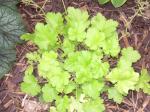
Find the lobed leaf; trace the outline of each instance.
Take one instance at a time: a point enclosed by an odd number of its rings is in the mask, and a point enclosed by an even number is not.
[[[43,96],[44,101],[49,102],[51,102],[56,99],[56,98],[58,94],[58,93],[55,88],[52,87],[51,84],[45,84],[43,88],[42,86],[42,90]]]
[[[26,71],[25,74],[23,81],[25,82],[21,83],[21,90],[24,92],[33,96],[35,96],[41,92],[41,88],[39,84],[38,83],[37,79],[35,77],[32,72],[33,72],[33,67],[31,66],[29,66]]]
[[[150,83],[149,85],[150,80],[150,76],[147,70],[146,69],[142,69],[139,79],[139,81],[137,83],[136,88],[139,92],[139,89],[142,89],[144,93],[146,93],[150,95]]]

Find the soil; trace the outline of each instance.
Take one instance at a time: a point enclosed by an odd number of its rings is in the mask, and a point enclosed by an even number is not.
[[[141,0],[144,2],[137,3],[136,0],[128,0],[128,2],[120,8],[115,8],[109,3],[103,6],[98,4],[97,0],[49,0],[45,3],[46,0],[34,0],[36,4],[43,8],[44,12],[50,12],[48,11],[59,12],[64,12],[66,8],[70,6],[77,7],[83,10],[88,10],[89,14],[92,16],[100,12],[108,18],[114,19],[119,22],[118,32],[120,39],[120,44],[122,48],[125,47],[132,46],[141,53],[141,59],[136,63],[134,65],[135,70],[139,72],[142,68],[146,68],[150,71],[150,0]],[[33,45],[28,42],[22,45],[16,46],[17,54],[17,59],[16,63],[12,69],[9,74],[6,75],[0,82],[0,112],[24,112],[25,108],[22,106],[25,98],[27,97],[27,99],[38,102],[37,98],[31,98],[20,92],[19,85],[23,78],[23,73],[27,66],[27,61],[25,58],[25,53],[38,49]],[[150,96],[147,95],[141,92],[130,91],[129,95],[125,99],[123,103],[119,105],[108,99],[106,94],[101,95],[105,99],[106,112],[150,112]],[[21,14],[25,24],[28,32],[33,32],[35,24],[38,22],[44,22],[43,14],[41,10],[34,5],[26,5],[23,3],[19,3],[18,8]],[[34,112],[47,112],[46,109],[40,108],[40,110]]]

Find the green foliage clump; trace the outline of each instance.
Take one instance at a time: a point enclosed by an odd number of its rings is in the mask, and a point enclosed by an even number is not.
[[[103,15],[99,13],[95,16],[91,18],[89,17],[88,12],[79,10],[72,7],[67,8],[67,14],[63,16],[59,13],[48,13],[45,18],[46,18],[46,24],[38,23],[35,28],[35,32],[31,34],[27,33],[20,38],[31,41],[39,47],[39,50],[32,53],[27,54],[28,61],[31,67],[36,65],[38,73],[40,77],[45,79],[47,83],[40,85],[36,79],[33,75],[33,70],[28,69],[25,73],[24,81],[21,85],[21,89],[26,93],[34,96],[38,94],[43,96],[42,97],[45,102],[50,102],[54,104],[50,109],[50,112],[75,112],[73,111],[82,112],[103,112],[105,109],[102,98],[100,98],[100,94],[108,91],[108,97],[118,103],[122,103],[123,97],[127,95],[129,90],[143,89],[143,84],[142,86],[143,79],[148,76],[144,76],[139,77],[138,73],[134,71],[132,67],[132,63],[136,62],[140,58],[140,54],[131,47],[121,50],[121,56],[116,67],[111,69],[108,60],[104,61],[104,57],[112,57],[117,58],[120,51],[118,36],[116,30],[118,23],[112,20],[107,20]],[[148,87],[149,88],[146,80],[147,87],[143,90],[147,92]],[[106,83],[107,82],[112,83],[111,86]],[[136,83],[140,82],[139,85]]]

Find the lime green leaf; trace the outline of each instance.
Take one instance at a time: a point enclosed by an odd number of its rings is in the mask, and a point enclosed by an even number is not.
[[[69,22],[69,24],[76,24],[72,22],[74,22],[75,21],[83,23],[82,22],[84,23],[85,22],[86,24],[89,17],[88,13],[89,12],[85,11],[72,7],[68,7],[68,10],[67,8],[68,15],[66,17],[67,22]],[[73,23],[70,23],[71,22]],[[89,24],[89,23],[88,22],[88,24]]]
[[[137,90],[142,89],[144,93],[146,93],[150,95],[150,83],[149,85],[150,80],[150,76],[147,70],[146,69],[142,69],[139,79],[139,81],[137,83],[136,88]]]
[[[115,31],[114,33],[109,33],[111,34],[109,38],[108,36],[107,39],[102,43],[102,47],[104,52],[106,55],[110,55],[114,57],[116,57],[120,51],[119,40],[118,39],[118,35]],[[108,32],[107,34],[109,34]]]
[[[106,22],[106,18],[100,13],[99,13],[91,19],[91,23],[92,27],[98,29],[96,30],[102,31],[104,27]]]
[[[67,86],[69,83],[70,74],[67,72],[61,71],[63,72],[58,73],[60,74],[54,75],[55,76],[51,77],[50,82],[51,83],[53,87],[55,87],[58,92],[62,92],[64,89],[66,84]]]
[[[55,51],[51,51],[49,52],[43,52],[41,59],[40,58],[38,68],[39,71],[39,75],[45,78],[48,78],[49,79],[54,75],[61,72],[59,71],[61,70],[59,66],[59,62],[56,60],[57,56],[57,53],[53,52]]]
[[[140,55],[138,52],[138,51],[132,49],[134,48],[130,47],[127,47],[129,48],[125,48],[121,51],[122,53],[122,55],[119,61],[117,67],[118,65],[118,69],[119,68],[126,70],[130,69],[132,65],[132,63],[133,63],[140,59],[141,56]]]
[[[49,112],[58,112],[56,109],[56,107],[52,106],[51,105],[50,110]]]
[[[62,34],[63,32],[63,25],[64,27],[63,23],[63,19],[61,14],[59,13],[54,13],[50,12],[52,13],[47,13],[46,16],[46,23],[47,21],[48,25],[50,25],[50,26],[53,31],[59,33],[57,34]]]
[[[25,81],[21,83],[21,90],[24,92],[33,96],[36,96],[39,92],[40,94],[41,89],[40,85],[39,85],[37,80],[32,73],[33,71],[33,67],[31,66],[29,66],[26,71],[25,74],[23,81]]]
[[[92,74],[88,72],[90,71],[86,70],[82,69],[83,70],[77,71],[76,75],[76,79],[75,80],[78,84],[82,84],[88,81],[92,80]]]
[[[33,42],[37,45],[38,45],[39,48],[45,50],[51,49],[56,45],[57,39],[57,33],[53,31],[49,25],[45,25],[41,23],[37,23],[37,25],[35,27],[35,36]]]
[[[116,6],[116,8],[121,6],[128,0],[111,0],[112,3],[115,8]]]
[[[138,52],[139,51],[134,50],[133,47],[127,47],[129,48],[124,48],[121,52],[123,57],[125,60],[130,62],[133,63],[139,60],[141,56],[140,55]]]
[[[99,97],[100,95],[100,93],[101,91],[104,86],[104,82],[100,82],[96,80],[92,80],[94,81],[88,82],[83,84],[82,88],[84,93],[90,97],[91,97],[95,99]]]
[[[114,57],[116,57],[120,51],[119,41],[118,39],[118,35],[116,31],[116,29],[118,25],[119,24],[115,21],[110,19],[111,20],[106,20],[106,19],[102,14],[98,13],[97,15],[92,18],[91,23],[91,28],[87,29],[89,30],[95,28],[96,30],[94,31],[89,32],[89,34],[87,31],[87,36],[88,34],[90,39],[91,38],[92,40],[88,40],[90,41],[87,41],[90,47],[96,46],[103,49],[104,53],[108,55],[110,55]],[[99,41],[97,40],[99,39],[95,40],[95,38],[92,38],[92,34],[94,33],[95,35],[100,38],[100,36],[99,36],[98,36],[98,32],[97,31],[97,30],[104,35],[105,39],[104,37],[103,41],[100,42],[100,39]],[[97,41],[92,43],[93,42],[91,41],[94,40]],[[87,37],[86,41],[88,39]],[[91,45],[89,44],[90,42],[91,44]],[[97,33],[95,33],[94,32],[96,32],[97,32]]]
[[[71,102],[69,108],[69,112],[74,112],[75,111],[80,112],[84,112],[82,103],[78,100],[73,97],[71,97]]]
[[[98,50],[96,49],[100,48],[101,43],[102,43],[105,38],[105,34],[103,32],[99,32],[98,30],[94,28],[90,28],[89,30],[88,28],[87,35],[85,43],[89,48],[93,50]]]
[[[111,81],[114,85],[115,83],[115,87],[118,91],[119,92],[122,94],[127,94],[129,90],[135,90],[135,86],[138,81],[139,77],[139,74],[135,72],[133,72],[135,71],[131,68],[127,70],[115,68],[116,69],[114,69],[109,73],[110,74],[106,76],[110,82]]]
[[[123,57],[121,57],[117,65],[119,69],[120,68],[126,70],[130,69],[132,65],[132,63],[128,60],[127,60]]]
[[[66,23],[66,28],[67,32],[66,30],[67,36],[68,36],[70,40],[74,41],[81,42],[85,39],[86,33],[85,31],[88,26],[89,26],[90,22],[88,20],[89,16],[87,11],[82,11],[78,9],[72,8],[74,7],[70,7],[67,9],[68,15],[66,17],[67,25]]]
[[[72,28],[69,28],[68,32],[68,36],[71,41],[76,41],[81,42],[85,39],[86,33],[83,31],[86,29],[79,29],[82,28],[82,24],[80,28],[80,26],[76,26]]]
[[[109,64],[106,62],[103,63],[94,61],[92,62],[91,63],[90,67],[91,71],[90,72],[94,75],[92,77],[95,79],[99,79],[106,75],[107,75],[107,74],[109,70]]]
[[[106,21],[105,24],[105,25],[102,30],[105,34],[105,36],[111,38],[111,35],[113,34],[110,34],[115,32],[118,25],[118,22],[115,21],[111,19],[110,19]]]
[[[64,91],[65,94],[71,93],[74,89],[75,91],[77,84],[76,86],[75,82],[71,81],[73,82],[70,81],[68,85],[65,86]]]
[[[33,71],[33,66],[30,65],[30,67],[29,65],[25,72],[25,76],[23,80],[28,83],[31,83],[36,81],[35,77],[32,75]]]
[[[49,84],[45,84],[43,88],[42,87],[43,98],[45,102],[51,102],[55,99],[56,99],[58,93],[57,92],[55,88],[54,88]]]
[[[84,112],[104,112],[105,108],[103,102],[103,100],[99,98],[97,98],[97,99],[89,101],[83,104],[83,106]]]
[[[68,57],[65,61],[64,68],[70,72],[74,72],[75,69],[77,65],[77,61],[79,56],[79,53],[77,52],[72,52],[68,54]]]
[[[111,87],[113,88],[109,88],[108,91],[108,95],[109,99],[113,99],[115,102],[120,104],[123,100],[123,98],[124,98],[122,94],[118,92],[115,88]]]
[[[34,36],[34,34],[26,33],[22,35],[21,35],[20,39],[21,37],[21,39],[26,41],[31,40],[33,41],[34,39],[35,34]]]
[[[35,82],[29,83],[24,82],[22,83],[21,84],[21,90],[26,93],[30,95],[35,96],[40,93],[41,89],[39,85]],[[33,78],[32,76],[31,78]],[[29,75],[29,77],[30,77],[30,76]]]
[[[74,51],[75,50],[75,46],[73,42],[72,43],[69,39],[65,39],[63,43],[63,44],[62,48],[65,54],[67,54]]]
[[[42,23],[37,23],[35,27],[35,31],[34,34],[27,33],[21,36],[22,39],[25,40],[30,40],[37,45],[40,49],[44,50],[53,49],[57,42],[57,34],[58,36],[57,32],[53,31],[49,25],[45,25]]]
[[[40,60],[40,54],[39,56],[38,52],[33,52],[31,53],[27,53],[26,56],[29,61],[33,61],[38,62],[36,61]]]
[[[70,98],[69,100],[68,96],[64,96],[63,98],[61,97],[57,97],[56,102],[57,111],[60,112],[67,112],[68,107],[69,109],[70,102]]]

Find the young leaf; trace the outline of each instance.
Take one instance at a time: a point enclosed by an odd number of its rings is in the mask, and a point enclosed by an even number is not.
[[[68,38],[72,41],[82,42],[85,38],[86,33],[85,31],[88,26],[90,23],[88,20],[89,16],[87,11],[82,11],[78,9],[72,8],[74,7],[70,7],[67,9],[68,15],[66,17],[67,24],[66,25],[66,30],[68,31],[66,31]]]
[[[47,13],[46,16],[46,21],[47,23],[51,28],[54,32],[57,32],[57,34],[62,34],[63,32],[63,25],[64,27],[63,23],[63,19],[61,14],[59,13],[54,13],[50,12],[52,13]]]
[[[56,73],[60,73],[61,69],[59,66],[59,62],[56,60],[57,56],[57,53],[53,52],[55,51],[52,51],[48,52],[43,52],[42,55],[41,59],[39,61],[38,67],[39,75],[45,78],[46,78],[50,79],[52,76],[58,74]]]
[[[36,61],[40,60],[40,54],[39,56],[38,52],[34,52],[30,53],[27,53],[26,56],[30,62],[31,61],[38,62]]]
[[[83,84],[84,83],[92,80],[92,75],[89,70],[85,70],[83,69],[81,70],[76,72],[76,77],[75,81],[79,84]]]
[[[55,88],[52,87],[51,84],[45,84],[43,88],[42,87],[43,98],[45,102],[51,102],[56,99],[58,93]]]
[[[83,104],[83,108],[84,112],[104,112],[105,108],[103,102],[103,100],[98,98],[99,99],[92,100],[87,102]]]
[[[90,82],[88,82],[83,84],[82,87],[84,94],[89,95],[87,96],[91,97],[95,99],[99,97],[101,91],[104,86],[104,83],[102,82],[96,81],[98,80],[94,80]]]
[[[106,18],[100,13],[99,13],[91,19],[91,23],[92,27],[91,25],[92,28],[96,28],[97,30],[102,31],[106,23]]]
[[[73,42],[68,39],[65,39],[63,43],[63,44],[62,48],[65,54],[67,55],[69,53],[74,51],[75,50],[75,46]]]
[[[75,90],[77,85],[76,86],[75,82],[71,81],[73,82],[70,81],[68,85],[65,86],[64,91],[65,94],[68,94],[74,91],[72,90]]]
[[[58,92],[62,92],[64,90],[65,86],[69,84],[69,82],[70,74],[67,72],[63,71],[58,74],[52,77],[51,76],[50,83],[51,83],[53,87],[55,87]]]
[[[69,100],[68,96],[64,96],[63,98],[61,97],[57,97],[56,102],[56,107],[58,112],[66,112],[68,110],[70,103],[70,98]]]
[[[104,26],[102,30],[105,34],[105,35],[107,38],[111,38],[111,37],[116,31],[118,24],[118,22],[111,19],[110,19],[106,21]]]
[[[57,38],[57,33],[53,31],[49,25],[45,25],[41,23],[38,23],[35,27],[35,36],[33,42],[37,45],[38,45],[39,48],[45,50],[51,49],[54,48],[55,44],[56,46]]]
[[[94,28],[89,28],[91,29],[88,29],[86,37],[85,43],[90,49],[95,50],[99,49],[101,44],[104,40],[105,38],[105,34],[103,32],[99,32],[98,30]]]
[[[141,56],[140,55],[138,52],[139,51],[134,50],[133,47],[127,47],[129,48],[124,48],[121,52],[123,57],[125,60],[130,62],[133,63],[139,60]]]
[[[78,100],[73,97],[70,98],[71,102],[69,106],[69,112],[74,112],[75,111],[80,112],[84,112],[82,103]]]
[[[106,76],[110,82],[111,81],[114,85],[115,83],[115,87],[119,93],[120,92],[122,94],[128,94],[128,91],[131,90],[135,90],[135,86],[139,79],[139,74],[135,72],[133,72],[135,71],[131,68],[127,70],[115,68],[116,69],[114,69],[109,73],[110,74]]]
[[[150,95],[150,83],[149,85],[150,80],[150,76],[147,70],[146,69],[142,69],[139,79],[139,81],[137,83],[136,88],[139,92],[139,89],[142,89],[144,93],[146,93]]]
[[[108,97],[109,99],[113,99],[115,102],[120,104],[123,100],[123,98],[124,98],[122,94],[118,92],[115,88],[111,87],[113,88],[109,88],[108,91]]]
[[[30,66],[26,69],[25,75],[23,81],[25,81],[21,83],[21,90],[24,92],[33,96],[36,96],[39,92],[40,94],[41,89],[40,85],[39,85],[37,80],[32,73],[33,72],[33,68],[34,67]]]

